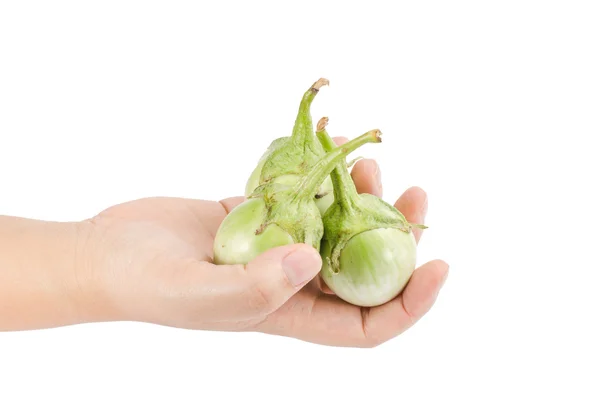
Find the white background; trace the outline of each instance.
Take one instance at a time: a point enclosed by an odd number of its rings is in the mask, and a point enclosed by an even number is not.
[[[331,134],[354,136],[376,127],[383,131],[384,144],[362,148],[360,155],[377,158],[382,168],[385,199],[393,202],[409,186],[419,185],[430,194],[428,226],[420,247],[420,263],[439,257],[450,263],[450,276],[433,309],[407,333],[375,349],[361,350],[324,347],[269,335],[198,332],[132,323],[86,325],[0,335],[0,396],[127,396],[162,395],[166,396],[265,395],[534,396],[552,392],[567,396],[599,396],[599,245],[600,15],[594,1],[412,2],[253,2],[134,1],[72,2],[1,1],[0,10],[0,208],[2,214],[54,220],[75,220],[88,217],[111,205],[139,197],[162,195],[217,199],[242,194],[245,181],[263,150],[273,139],[290,133],[301,94],[320,76],[331,80],[314,102],[313,117],[329,116]]]

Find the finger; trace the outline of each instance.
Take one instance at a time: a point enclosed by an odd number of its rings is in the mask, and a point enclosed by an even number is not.
[[[401,295],[393,300],[381,306],[370,309],[363,317],[364,333],[369,345],[377,345],[395,337],[408,329],[427,313],[435,302],[448,274],[448,266],[444,261],[434,260],[416,269]]]
[[[405,310],[415,322],[426,314],[434,304],[437,297],[447,278],[449,270],[448,264],[441,260],[434,260],[416,269],[408,284],[403,292],[401,297]]]
[[[240,204],[245,201],[245,197],[241,196],[235,196],[237,197],[232,197],[221,200],[219,202],[222,206],[227,214],[233,210],[234,208]]]
[[[194,199],[182,199],[190,210],[198,217],[213,217],[219,218],[217,223],[220,223],[222,219],[238,205],[245,201],[245,196],[236,196],[217,201],[213,201]]]
[[[383,193],[380,168],[375,160],[369,159],[362,159],[355,164],[352,169],[351,174],[357,189],[358,193],[368,193],[381,198]]]
[[[313,248],[304,244],[294,244],[273,248],[263,253],[246,265],[215,265],[209,264],[202,269],[201,280],[198,284],[204,286],[199,290],[198,303],[210,311],[211,318],[215,321],[247,320],[265,316],[276,310],[320,272],[322,260],[318,252]]]
[[[244,202],[245,198],[242,196],[238,197],[233,197],[218,201],[213,201],[193,199],[181,199],[181,201],[194,216],[188,218],[193,221],[200,221],[207,231],[214,236],[219,226],[225,217],[230,212],[238,205]]]
[[[320,275],[314,279],[318,288],[321,292],[326,294],[333,295],[335,294],[327,285],[321,276]]]
[[[427,194],[420,187],[411,187],[403,193],[401,197],[396,202],[394,205],[406,218],[410,223],[419,224],[424,224],[428,206],[428,201]],[[414,235],[417,242],[420,240],[423,230],[418,228],[413,228]]]
[[[349,141],[349,139],[345,137],[341,137],[341,136],[339,137],[334,137],[332,138],[336,145],[339,146]]]

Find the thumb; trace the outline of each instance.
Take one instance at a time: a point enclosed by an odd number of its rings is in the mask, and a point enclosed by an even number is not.
[[[321,268],[322,260],[317,250],[307,244],[294,244],[274,248],[267,251],[258,256],[245,266],[239,265],[226,265],[234,274],[229,274],[229,285],[228,308],[233,312],[229,314],[239,319],[267,315],[275,311],[318,274]],[[236,286],[231,288],[232,284]]]

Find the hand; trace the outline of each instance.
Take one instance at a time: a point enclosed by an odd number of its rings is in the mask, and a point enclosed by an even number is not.
[[[404,292],[390,303],[370,309],[356,307],[341,300],[325,288],[318,275],[322,260],[312,247],[299,244],[275,248],[258,257],[248,265],[212,265],[211,259],[214,234],[227,213],[243,201],[243,196],[217,202],[174,198],[152,198],[137,200],[112,207],[86,222],[91,226],[86,249],[93,254],[80,275],[81,280],[91,280],[88,286],[82,286],[84,304],[89,310],[90,321],[115,320],[140,321],[192,329],[235,331],[254,331],[285,336],[327,345],[369,347],[378,345],[400,334],[426,313],[433,304],[448,272],[448,266],[440,260],[430,262],[416,269]],[[358,190],[381,196],[382,192],[378,166],[374,160],[361,160],[353,166],[352,175]],[[424,223],[427,204],[426,194],[417,187],[407,190],[394,205],[413,223]],[[416,229],[414,234],[418,241],[423,231]]]

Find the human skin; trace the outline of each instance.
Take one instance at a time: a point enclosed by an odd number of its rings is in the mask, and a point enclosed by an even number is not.
[[[110,207],[92,218],[77,222],[52,222],[12,217],[0,217],[0,331],[28,330],[103,321],[136,321],[197,330],[248,331],[291,337],[313,343],[337,346],[374,347],[401,334],[430,310],[448,274],[448,265],[440,260],[434,260],[417,268],[401,295],[386,304],[368,309],[350,305],[337,297],[320,281],[321,258],[313,248],[303,244],[286,245],[266,252],[247,265],[215,265],[211,263],[213,240],[218,227],[228,212],[243,201],[242,196],[214,201],[161,197],[136,200]],[[375,161],[365,159],[356,163],[351,172],[359,193],[367,192],[381,197],[382,191],[379,167]],[[421,188],[414,187],[407,190],[394,204],[411,223],[423,224],[427,209],[427,196]],[[417,228],[414,232],[418,242],[423,231]]]

